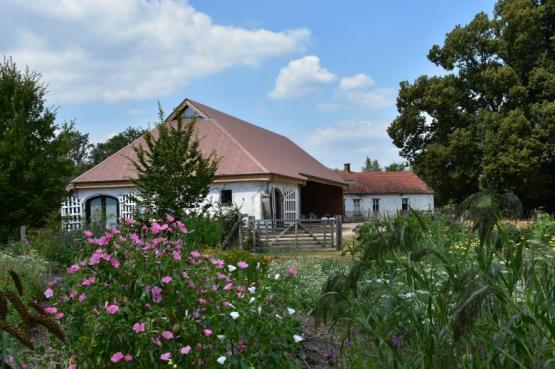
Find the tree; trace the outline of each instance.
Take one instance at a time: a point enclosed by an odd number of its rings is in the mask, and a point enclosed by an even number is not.
[[[388,172],[395,172],[404,171],[408,169],[409,169],[409,167],[408,163],[404,162],[394,162],[384,168],[385,171]]]
[[[199,141],[196,135],[196,121],[192,120],[184,123],[180,115],[175,122],[165,122],[162,109],[160,109],[160,121],[157,125],[157,133],[146,132],[144,136],[145,144],[133,147],[138,158],[132,162],[137,171],[138,177],[134,182],[139,192],[138,204],[143,210],[146,217],[160,218],[168,214],[183,218],[189,212],[198,207],[208,194],[210,185],[214,178],[219,162],[214,153],[204,157],[199,146]]]
[[[36,226],[43,226],[48,216],[58,209],[65,194],[65,187],[70,177],[73,167],[70,156],[71,143],[67,138],[67,126],[58,126],[55,122],[56,116],[55,111],[45,107],[46,86],[42,83],[40,75],[27,69],[20,71],[12,60],[5,58],[0,66],[0,212],[2,219],[0,223],[0,243],[15,235],[21,225]]]
[[[483,190],[515,193],[528,208],[541,205],[555,206],[555,3],[551,0],[524,1],[516,0],[500,0],[496,3],[493,18],[481,12],[466,26],[456,26],[446,37],[443,46],[434,45],[428,55],[429,60],[448,71],[444,76],[421,76],[411,83],[401,82],[397,105],[399,114],[387,130],[404,159],[408,160],[412,168],[434,188],[439,204],[450,200],[460,202],[470,194]]]
[[[91,167],[90,156],[90,152],[94,145],[89,142],[89,134],[82,133],[75,129],[74,121],[63,125],[61,133],[71,144],[69,153],[69,157],[74,166],[72,176],[74,178]]]
[[[366,157],[365,163],[362,169],[363,172],[378,172],[382,171],[382,169],[378,161],[376,160],[372,160],[368,157]]]
[[[146,133],[147,131],[141,128],[128,127],[127,129],[111,137],[104,142],[96,144],[92,149],[90,155],[90,160],[92,165],[95,165],[106,159],[106,158],[134,141]]]

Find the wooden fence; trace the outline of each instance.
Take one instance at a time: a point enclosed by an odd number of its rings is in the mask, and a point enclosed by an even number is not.
[[[329,248],[341,249],[342,234],[341,230],[342,226],[341,216],[336,218],[309,219],[249,220],[247,230],[248,236],[252,241],[253,249],[256,250],[270,248]]]

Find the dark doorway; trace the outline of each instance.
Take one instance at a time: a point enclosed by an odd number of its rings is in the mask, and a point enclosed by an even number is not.
[[[109,196],[96,196],[86,201],[86,219],[88,223],[93,222],[103,224],[108,228],[114,227],[118,224],[119,214],[119,202],[116,198]]]
[[[339,215],[343,215],[343,188],[339,186],[327,184],[312,181],[308,181],[301,189],[301,215],[307,218]]]
[[[274,188],[274,219],[276,219],[280,220],[284,219],[283,208],[283,196],[282,192],[278,188]]]

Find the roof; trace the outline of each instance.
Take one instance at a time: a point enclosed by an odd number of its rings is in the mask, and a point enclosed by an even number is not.
[[[350,185],[344,193],[349,194],[434,194],[433,190],[419,177],[414,173],[407,170],[402,172],[342,172],[338,173],[340,177]]]
[[[166,124],[175,117],[177,111],[186,107],[191,107],[198,111],[202,118],[196,121],[197,136],[200,141],[200,150],[207,156],[213,152],[221,159],[215,178],[231,176],[262,175],[277,175],[296,181],[304,182],[310,180],[345,186],[345,182],[334,172],[323,165],[288,138],[224,113],[197,102],[187,99],[168,117]],[[130,160],[137,159],[133,146],[138,145],[144,145],[145,139],[141,137],[112,155],[94,167],[74,179],[70,184],[81,184],[93,182],[121,182],[136,178],[136,172]],[[158,137],[158,129],[154,128],[151,132],[154,138]]]

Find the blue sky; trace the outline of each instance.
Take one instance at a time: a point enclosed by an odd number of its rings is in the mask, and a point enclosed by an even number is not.
[[[334,168],[351,161],[354,170],[359,170],[366,156],[377,158],[383,165],[400,159],[385,130],[396,115],[395,100],[400,80],[412,81],[421,74],[443,73],[425,58],[433,43],[442,43],[445,34],[457,24],[467,24],[478,11],[492,12],[494,1],[478,0],[469,1],[443,0],[338,1],[208,0],[173,1],[107,0],[53,1],[39,0],[31,2],[0,0],[3,10],[0,14],[0,54],[13,56],[15,62],[40,72],[49,86],[48,104],[57,108],[59,121],[74,119],[79,130],[89,133],[92,141],[101,141],[131,125],[145,127],[155,121],[158,99],[168,114],[183,98],[188,97],[287,136],[325,164]]]

